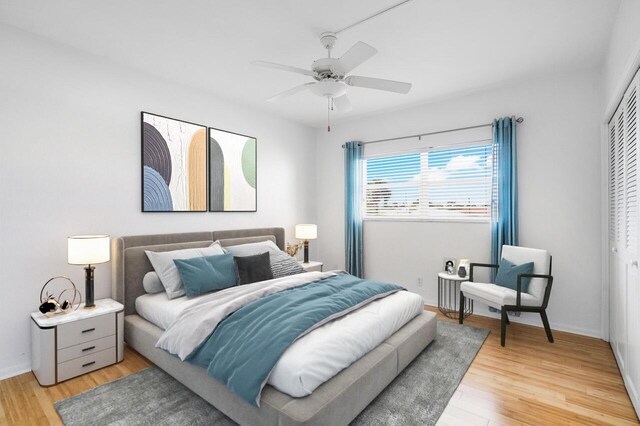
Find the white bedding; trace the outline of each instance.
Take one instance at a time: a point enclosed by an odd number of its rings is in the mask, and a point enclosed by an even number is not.
[[[142,317],[164,330],[166,330],[180,314],[184,310],[188,307],[198,303],[199,297],[192,298],[182,297],[170,300],[165,292],[154,294],[146,294],[139,297],[135,300],[135,305],[137,313]]]
[[[274,368],[267,383],[295,398],[308,395],[320,385],[363,356],[389,337],[423,310],[423,300],[419,295],[405,291],[401,291],[370,303],[343,317],[330,322],[301,337],[286,350]],[[163,329],[169,329],[185,311],[197,311],[199,306],[207,306],[216,305],[216,298],[220,299],[220,305],[229,304],[235,293],[241,292],[245,298],[247,294],[264,288],[288,286],[300,280],[315,280],[333,275],[333,273],[312,272],[289,277],[229,289],[191,299],[185,297],[169,300],[164,293],[143,295],[136,299],[136,309],[139,315]],[[181,356],[175,344],[167,343],[167,339],[162,338],[157,345]],[[183,353],[190,353],[193,342],[186,344],[181,340]]]

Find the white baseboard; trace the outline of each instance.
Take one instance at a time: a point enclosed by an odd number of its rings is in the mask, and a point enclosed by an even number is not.
[[[13,362],[7,363],[11,365],[2,366],[0,369],[0,380],[3,380],[9,378],[31,371],[31,363],[29,359],[24,359],[24,357],[20,357]]]
[[[552,330],[555,330],[580,335],[602,339],[601,330],[593,330],[549,321]],[[530,319],[525,316],[518,317],[510,316],[510,322],[519,323],[529,325],[540,328],[543,328],[541,321],[538,314],[529,314],[535,316],[530,317]],[[486,305],[477,304],[474,308],[473,315],[477,315],[496,319],[500,319],[500,315],[496,313],[491,313]],[[425,304],[432,307],[437,307],[437,301],[429,300],[423,298]]]

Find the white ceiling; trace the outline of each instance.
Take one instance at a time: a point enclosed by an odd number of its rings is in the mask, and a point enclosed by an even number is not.
[[[308,81],[308,77],[252,66],[249,62],[259,59],[308,68],[313,60],[326,55],[317,38],[321,32],[339,29],[393,4],[399,0],[329,0],[319,1],[297,0],[172,0],[0,0],[0,21],[165,78],[202,89],[218,96],[264,109],[312,126],[325,125],[327,101],[308,92],[301,93],[277,103],[267,103],[265,99],[279,92]],[[355,110],[349,113],[333,115],[338,119],[435,100],[495,85],[506,80],[516,80],[598,66],[602,62],[619,4],[618,0],[415,0],[341,34],[333,54],[339,56],[360,39],[378,49],[378,54],[355,70],[353,74],[411,82],[414,86],[408,96],[352,87],[348,93]]]

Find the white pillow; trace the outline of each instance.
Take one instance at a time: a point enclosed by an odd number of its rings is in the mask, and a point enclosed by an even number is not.
[[[152,271],[145,274],[143,281],[143,286],[145,291],[150,294],[160,293],[166,291],[157,273]]]
[[[224,250],[231,253],[235,256],[248,256],[260,254],[267,252],[276,252],[276,253],[281,251],[277,245],[271,240],[264,241],[224,247]]]
[[[185,295],[184,287],[177,268],[172,260],[177,259],[185,259],[226,254],[218,242],[214,242],[211,246],[204,248],[196,248],[162,252],[145,251],[155,271],[158,275],[167,293],[168,299],[172,299]]]

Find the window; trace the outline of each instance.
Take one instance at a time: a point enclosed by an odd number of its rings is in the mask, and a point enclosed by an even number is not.
[[[485,141],[482,145],[478,145],[395,154],[367,158],[364,162],[365,219],[395,218],[467,221],[489,220],[491,212],[493,162],[492,145]]]

